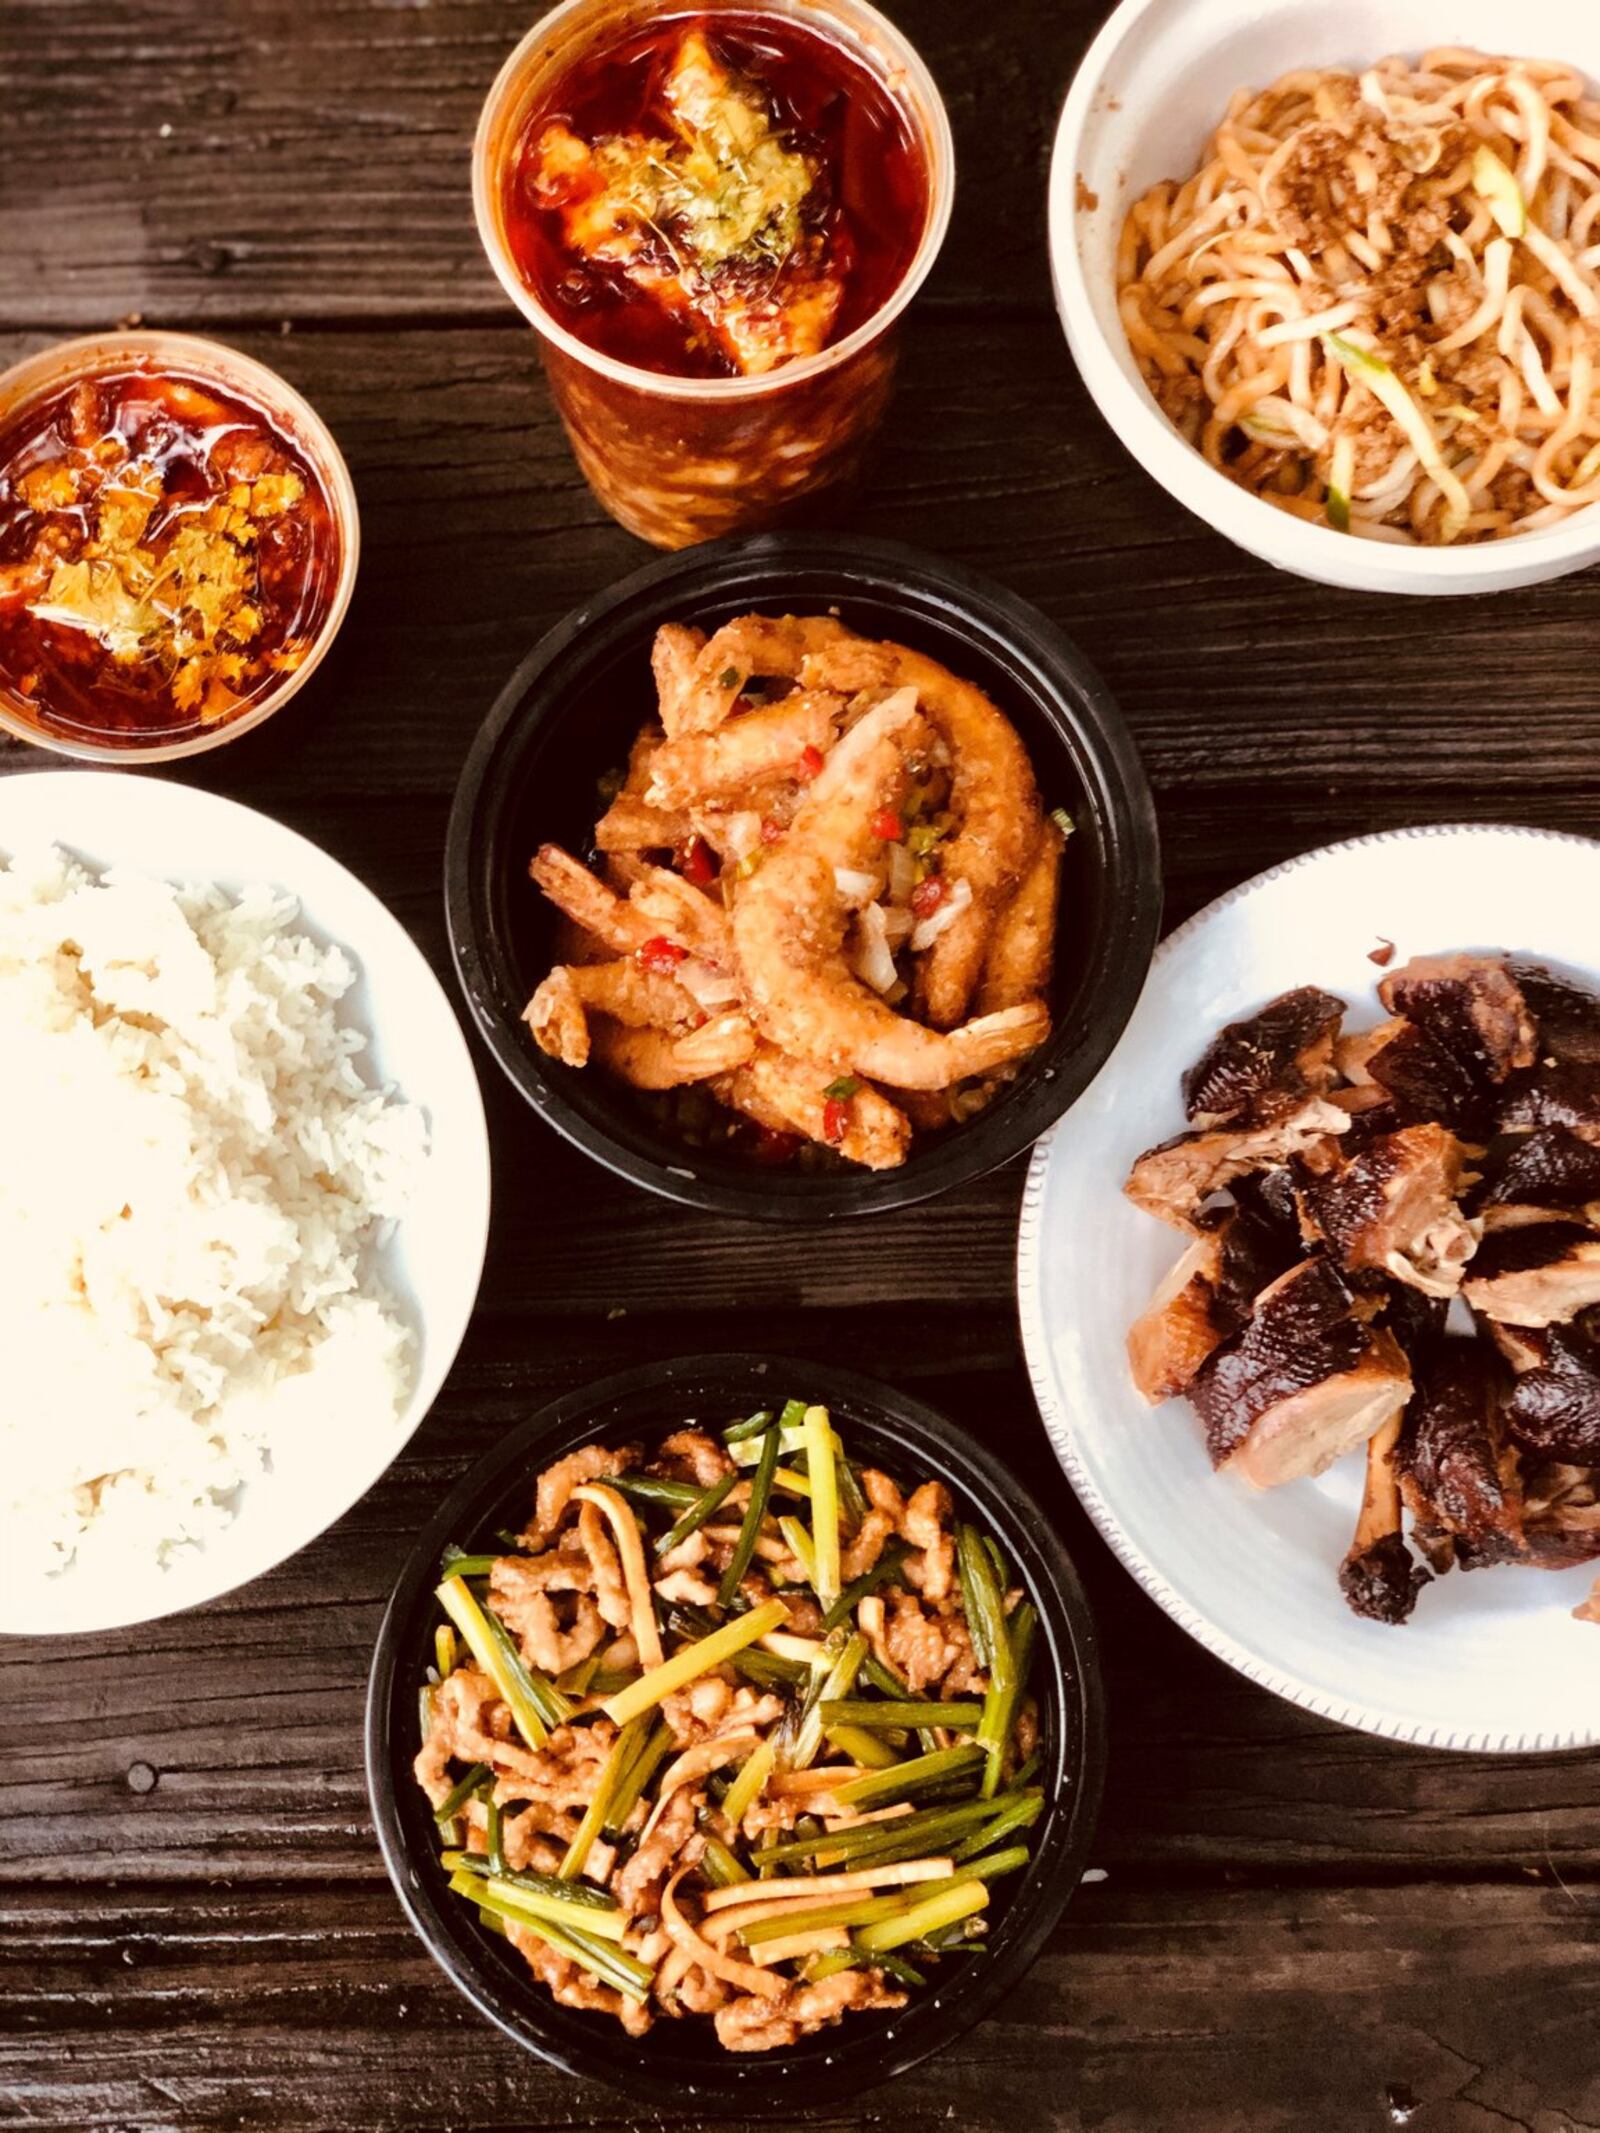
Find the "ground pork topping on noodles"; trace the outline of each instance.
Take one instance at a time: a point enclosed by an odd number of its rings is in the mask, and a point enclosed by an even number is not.
[[[19,1577],[93,1556],[103,1567],[134,1554],[165,1560],[227,1521],[238,1484],[263,1466],[286,1430],[337,1429],[348,1415],[399,1414],[411,1388],[413,1335],[367,1263],[387,1220],[400,1212],[425,1139],[420,1111],[369,1085],[357,1063],[367,1040],[338,1017],[356,974],[346,954],[297,930],[295,901],[275,890],[172,886],[114,870],[99,879],[59,852],[41,849],[0,871],[0,1310],[7,1394],[0,1412],[0,1556]]]

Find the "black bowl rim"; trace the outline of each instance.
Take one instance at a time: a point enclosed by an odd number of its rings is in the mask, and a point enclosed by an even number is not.
[[[782,533],[722,540],[653,560],[574,609],[541,637],[504,686],[469,749],[451,807],[445,857],[446,922],[454,967],[472,1022],[507,1078],[541,1118],[605,1169],[676,1203],[776,1224],[818,1224],[914,1205],[988,1173],[1030,1148],[1086,1090],[1113,1050],[1137,1003],[1159,935],[1162,904],[1159,839],[1154,803],[1136,745],[1105,682],[1074,642],[1027,600],[980,574],[902,543],[855,535]],[[682,582],[686,603],[712,598],[752,576],[784,568],[839,576],[841,600],[865,589],[885,598],[915,593],[949,603],[997,637],[1037,677],[1056,736],[1094,776],[1119,849],[1112,855],[1120,886],[1078,1037],[1056,1058],[1051,1037],[1049,1072],[1023,1076],[1004,1103],[892,1170],[797,1177],[754,1171],[748,1186],[721,1175],[710,1178],[626,1147],[575,1108],[524,1033],[519,1017],[497,999],[478,935],[472,857],[483,797],[502,745],[521,715],[538,724],[562,714],[560,702],[527,711],[526,698],[538,679],[616,612]]]
[[[574,2078],[595,2078],[647,2104],[684,2104],[684,2085],[620,2057],[647,2053],[648,2042],[563,2043],[541,2033],[545,2016],[536,1997],[517,2005],[499,1978],[465,1952],[472,1944],[413,1865],[400,1817],[397,1772],[409,1779],[411,1752],[392,1736],[397,1671],[407,1628],[431,1584],[441,1549],[484,1493],[525,1483],[536,1446],[540,1459],[579,1439],[606,1405],[683,1386],[735,1408],[779,1383],[804,1384],[840,1412],[863,1411],[868,1429],[906,1431],[906,1445],[941,1466],[1028,1562],[1028,1580],[1046,1638],[1073,1661],[1058,1727],[1066,1792],[1049,1805],[1034,1840],[1045,1873],[1023,1906],[1024,1882],[1005,1915],[1007,1939],[999,1954],[965,1968],[937,1993],[940,2030],[895,2047],[892,2029],[873,2058],[869,2036],[855,2038],[846,2064],[804,2060],[807,2105],[840,2101],[920,2065],[971,2028],[1009,1993],[1033,1964],[1082,1879],[1106,1777],[1107,1720],[1095,1622],[1075,1568],[1052,1523],[997,1456],[946,1415],[896,1388],[837,1365],[732,1351],[646,1364],[575,1389],[547,1403],[509,1432],[466,1473],[416,1542],[396,1582],[374,1647],[364,1725],[366,1777],[376,1833],[392,1885],[409,1922],[435,1961],[473,2006],[520,2046]],[[716,2060],[689,2093],[705,2108],[792,2119],[796,2109],[783,2075],[801,2064],[779,2053]]]

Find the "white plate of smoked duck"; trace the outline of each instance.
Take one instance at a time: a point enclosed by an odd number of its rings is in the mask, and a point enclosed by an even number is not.
[[[1150,1594],[1203,1644],[1253,1679],[1338,1722],[1439,1747],[1512,1752],[1600,1741],[1600,929],[1600,844],[1510,827],[1442,826],[1383,834],[1311,853],[1232,891],[1166,940],[1119,1049],[1033,1160],[1018,1251],[1022,1329],[1042,1413],[1069,1478],[1113,1548]]]

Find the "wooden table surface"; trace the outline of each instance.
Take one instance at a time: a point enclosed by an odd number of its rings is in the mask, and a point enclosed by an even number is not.
[[[413,1939],[389,1890],[369,1824],[358,1747],[365,1672],[383,1601],[417,1528],[462,1469],[529,1406],[607,1369],[719,1345],[825,1353],[911,1386],[964,1418],[1050,1505],[1083,1569],[1104,1632],[1114,1741],[1096,1865],[1046,1956],[1002,2011],[930,2065],[824,2123],[903,2129],[1471,2129],[1600,2127],[1600,1759],[1445,1757],[1344,1732],[1256,1690],[1187,1641],[1112,1562],[1055,1468],[1021,1368],[1012,1294],[1020,1166],[938,1203],[816,1241],[677,1211],[616,1184],[541,1128],[484,1060],[498,1194],[480,1311],[436,1411],[386,1477],[332,1532],[278,1572],[205,1609],[114,1636],[0,1650],[0,2127],[168,2129],[617,2128],[657,2121],[524,2057],[466,2008]],[[506,674],[547,624],[644,558],[589,500],[545,399],[529,334],[491,279],[471,227],[467,148],[480,98],[528,18],[527,0],[2,0],[0,20],[0,363],[123,317],[212,331],[276,365],[318,405],[346,448],[364,509],[362,577],[338,648],[297,702],[263,731],[178,773],[268,811],[321,842],[384,896],[444,971],[440,868],[449,793],[470,737]],[[1600,824],[1600,706],[1594,575],[1495,599],[1430,604],[1336,594],[1272,574],[1181,512],[1124,455],[1079,386],[1049,305],[1041,204],[1052,119],[1104,0],[890,0],[931,59],[950,104],[962,170],[951,242],[909,325],[904,383],[868,487],[839,522],[916,542],[996,575],[1064,625],[1106,675],[1139,737],[1161,809],[1170,922],[1253,871],[1327,839],[1415,821],[1499,818],[1586,832]]]

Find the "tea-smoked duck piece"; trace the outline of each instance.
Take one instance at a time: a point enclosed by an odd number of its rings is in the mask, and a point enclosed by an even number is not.
[[[1139,1156],[1124,1187],[1127,1197],[1146,1211],[1179,1228],[1198,1229],[1200,1210],[1211,1195],[1258,1171],[1278,1169],[1328,1135],[1343,1133],[1350,1124],[1348,1113],[1321,1095],[1281,1099],[1284,1108],[1242,1124],[1208,1128],[1181,1134]]]
[[[1413,1383],[1407,1358],[1388,1330],[1370,1326],[1347,1282],[1325,1259],[1313,1258],[1293,1267],[1257,1297],[1252,1319],[1241,1335],[1211,1357],[1194,1379],[1190,1393],[1204,1427],[1212,1462],[1263,1488],[1317,1474],[1356,1445],[1363,1444],[1403,1407]]]
[[[1537,1129],[1513,1141],[1502,1159],[1494,1165],[1474,1203],[1489,1228],[1519,1226],[1565,1212],[1591,1221],[1600,1215],[1600,1147],[1558,1124]]]
[[[1600,993],[1579,981],[1551,970],[1548,966],[1517,959],[1510,964],[1511,974],[1519,985],[1528,1010],[1536,1025],[1538,1057],[1544,1060],[1600,1065]]]
[[[1600,1236],[1581,1222],[1547,1221],[1488,1230],[1461,1290],[1473,1310],[1487,1318],[1517,1326],[1541,1327],[1566,1321],[1600,1301]]]
[[[1401,1488],[1396,1467],[1396,1447],[1403,1420],[1397,1413],[1368,1442],[1365,1487],[1355,1535],[1339,1571],[1340,1588],[1353,1613],[1368,1619],[1397,1625],[1409,1620],[1421,1588],[1430,1581],[1429,1573],[1414,1562],[1403,1536]]]
[[[1432,1295],[1450,1295],[1459,1288],[1464,1267],[1477,1247],[1478,1230],[1457,1205],[1466,1153],[1456,1136],[1440,1125],[1419,1124],[1368,1140],[1345,1156],[1341,1142],[1329,1142],[1319,1152],[1326,1167],[1314,1171],[1309,1164],[1298,1174],[1298,1196],[1306,1232],[1325,1243],[1332,1257],[1346,1271],[1381,1270]]]
[[[1527,1553],[1524,1559],[1537,1568],[1561,1570],[1577,1567],[1600,1558],[1600,1469],[1551,1461],[1531,1467],[1524,1475],[1524,1527]]]
[[[1279,1092],[1324,1094],[1334,1081],[1333,1046],[1346,1003],[1315,987],[1302,987],[1279,996],[1253,1015],[1225,1025],[1182,1079],[1182,1091],[1186,1114],[1192,1124],[1208,1126],[1240,1121],[1256,1115],[1264,1097]]]
[[[1457,953],[1418,957],[1380,979],[1378,991],[1384,1007],[1425,1029],[1444,1051],[1465,1063],[1476,1079],[1499,1086],[1515,1070],[1531,1066],[1537,1056],[1535,1027],[1523,993],[1504,958]]]
[[[1281,1228],[1246,1207],[1228,1208],[1184,1253],[1129,1334],[1128,1349],[1133,1378],[1142,1395],[1153,1404],[1184,1391],[1210,1355],[1248,1323],[1254,1300],[1297,1257],[1297,1242],[1286,1238]]]
[[[1600,1466],[1600,1350],[1594,1337],[1600,1313],[1585,1313],[1571,1325],[1529,1329],[1496,1329],[1498,1343],[1516,1372],[1506,1403],[1506,1425],[1518,1444],[1530,1455],[1574,1464]]]
[[[1559,1060],[1549,1064],[1541,1063],[1530,1072],[1516,1076],[1507,1086],[1498,1109],[1498,1125],[1503,1132],[1526,1132],[1553,1125],[1562,1125],[1581,1138],[1600,1143],[1600,1063]]]
[[[1502,1412],[1505,1370],[1493,1347],[1479,1338],[1447,1338],[1436,1344],[1419,1373],[1416,1391],[1405,1417],[1397,1457],[1403,1499],[1413,1521],[1413,1539],[1436,1572],[1515,1560],[1524,1553],[1521,1494],[1515,1452],[1507,1437]]]

